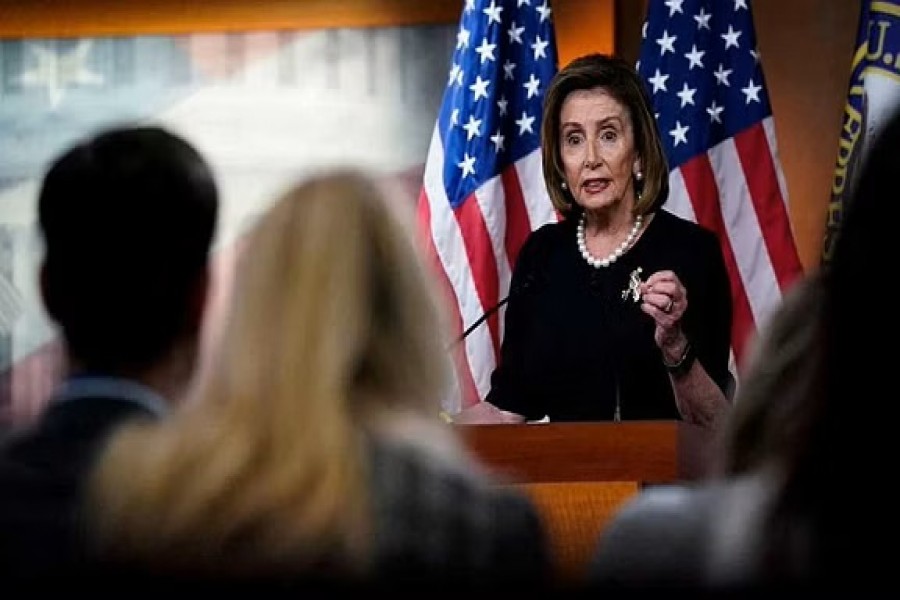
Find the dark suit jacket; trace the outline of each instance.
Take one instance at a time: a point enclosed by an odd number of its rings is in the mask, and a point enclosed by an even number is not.
[[[149,410],[138,404],[113,398],[82,397],[50,405],[34,426],[10,434],[0,450],[0,576],[34,579],[50,574],[57,574],[76,569],[80,554],[76,514],[82,484],[96,455],[115,426],[128,419],[154,416]]]

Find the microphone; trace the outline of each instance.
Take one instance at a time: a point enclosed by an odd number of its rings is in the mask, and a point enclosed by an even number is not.
[[[486,311],[475,321],[464,330],[451,344],[451,348],[461,343],[482,324],[515,297],[523,295],[528,291],[536,289],[548,283],[548,257],[545,250],[525,250],[528,245],[527,241],[522,249],[517,261],[516,270],[524,271],[521,281],[511,287],[509,293],[495,305]],[[524,268],[523,257],[526,253],[530,256],[527,260],[528,266]]]
[[[484,313],[474,322],[467,328],[462,333],[455,341],[455,345],[464,341],[471,333],[507,303],[514,294],[511,292],[494,306]]]
[[[460,336],[453,342],[453,346],[461,343],[475,330],[510,301],[513,297],[521,295],[526,291],[534,287],[538,276],[533,272],[526,274],[523,282],[518,286],[510,290],[509,294],[492,307],[483,313],[480,317],[464,330]]]

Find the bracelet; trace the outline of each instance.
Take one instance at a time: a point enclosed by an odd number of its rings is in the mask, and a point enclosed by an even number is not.
[[[682,355],[676,363],[667,363],[663,356],[663,364],[669,373],[674,377],[678,378],[686,374],[691,368],[696,358],[696,356],[689,341],[685,347]]]

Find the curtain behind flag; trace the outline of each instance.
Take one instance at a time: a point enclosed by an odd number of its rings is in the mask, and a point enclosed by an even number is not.
[[[856,165],[860,164],[867,148],[900,100],[900,0],[880,1],[864,0],[862,3],[856,44],[851,67],[851,74],[832,186],[822,259],[825,265],[829,262],[854,178]]]
[[[419,200],[418,218],[426,249],[451,300],[453,327],[457,335],[499,304],[508,294],[512,267],[522,243],[531,231],[556,218],[542,176],[540,142],[543,94],[557,68],[556,47],[549,0],[468,0],[463,9],[442,104],[434,127]],[[453,348],[461,394],[444,407],[452,412],[483,400],[490,388],[490,376],[496,364],[502,333],[502,312],[497,312]]]
[[[717,234],[729,273],[733,302],[732,349],[738,368],[742,364],[746,343],[781,301],[783,291],[802,273],[787,210],[785,184],[778,157],[773,120],[758,52],[749,0],[651,0],[643,32],[639,70],[648,83],[669,163],[671,192],[665,209],[699,223]]]

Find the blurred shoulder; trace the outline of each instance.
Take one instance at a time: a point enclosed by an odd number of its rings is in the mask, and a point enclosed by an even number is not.
[[[405,439],[381,437],[373,440],[370,456],[372,496],[376,527],[376,555],[390,580],[405,580],[409,574],[417,578],[480,581],[486,578],[492,581],[540,580],[544,575],[546,566],[545,539],[537,511],[524,494],[501,483],[468,457]]]
[[[591,567],[591,578],[593,582],[605,585],[623,585],[627,586],[693,584],[701,581],[704,571],[706,549],[709,542],[708,519],[720,492],[713,487],[667,485],[648,489],[626,504],[604,528]]]
[[[520,514],[531,512],[531,506],[525,495],[514,488],[502,485],[502,481],[482,465],[460,441],[452,427],[442,423],[434,423],[421,417],[402,417],[388,427],[382,426],[372,440],[371,466],[376,475],[373,485],[386,498],[402,495],[406,498],[400,503],[419,502],[426,508],[459,511],[467,507],[492,505],[492,510],[500,508]]]
[[[608,542],[618,537],[644,536],[653,538],[670,531],[673,534],[692,533],[689,529],[693,526],[698,526],[704,521],[700,516],[713,506],[716,497],[721,493],[717,488],[704,486],[672,485],[664,485],[643,491],[620,510],[604,532],[604,537]]]
[[[709,589],[741,589],[759,580],[760,534],[776,485],[773,473],[765,471],[725,479],[687,485],[667,485],[647,490],[628,503],[603,530],[591,568],[591,581],[601,584],[632,587],[686,585]]]

